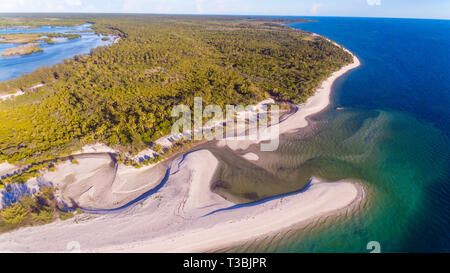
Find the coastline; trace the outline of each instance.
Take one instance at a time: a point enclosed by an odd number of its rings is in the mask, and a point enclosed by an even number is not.
[[[225,247],[275,232],[297,224],[310,222],[327,215],[336,215],[339,211],[351,209],[362,200],[361,194],[364,190],[360,184],[346,181],[327,183],[315,179],[309,188],[291,196],[284,196],[260,205],[221,212],[204,218],[208,212],[229,207],[232,203],[211,192],[209,185],[218,164],[217,160],[209,151],[201,150],[190,153],[184,162],[178,161],[176,157],[172,162],[169,181],[158,194],[143,201],[140,206],[136,206],[114,217],[104,216],[94,216],[81,225],[70,221],[59,221],[44,226],[23,228],[0,236],[0,246],[4,249],[21,252],[30,251],[67,251],[63,242],[80,241],[83,251],[106,252],[126,251],[133,252],[189,252],[206,251]],[[351,52],[354,62],[341,68],[323,82],[312,97],[303,105],[297,106],[298,110],[280,123],[280,134],[292,132],[308,125],[307,117],[323,110],[328,107],[334,81],[351,70],[359,66],[361,62]],[[244,140],[225,140],[225,144],[234,149],[245,149],[256,141]],[[55,235],[58,240],[50,242],[35,240],[39,234]],[[22,238],[20,245],[13,243],[14,238]],[[253,155],[248,155],[248,160],[259,160]],[[125,187],[127,192],[135,191],[134,187]],[[165,205],[157,196],[169,202]],[[110,229],[117,225],[123,229]],[[95,231],[104,230],[102,235]],[[127,223],[133,223],[129,228]],[[138,214],[142,219],[137,219]]]
[[[143,243],[139,246],[119,250],[130,252],[156,252],[160,251],[177,252],[202,252],[227,247],[231,247],[241,242],[265,236],[275,232],[279,232],[293,226],[310,223],[322,217],[332,215],[336,216],[344,212],[348,213],[364,200],[364,189],[360,183],[345,181],[339,181],[328,184],[316,178],[312,178],[311,186],[299,195],[284,197],[259,206],[274,206],[267,209],[260,214],[254,210],[249,212],[247,217],[242,218],[242,214],[233,217],[234,220],[210,229],[199,229],[186,234],[182,233],[163,237]],[[288,133],[308,126],[307,117],[320,112],[328,107],[331,102],[330,98],[334,82],[342,76],[361,65],[360,60],[350,51],[334,42],[329,41],[342,48],[353,56],[353,62],[335,72],[321,84],[314,94],[302,105],[297,105],[298,110],[279,124],[280,134]],[[252,144],[258,143],[260,141],[242,140],[224,140],[217,145],[222,147],[225,145],[234,150],[240,149],[245,150]],[[255,154],[246,154],[242,157],[248,160],[259,160]],[[301,209],[312,205],[309,212]],[[276,205],[272,204],[280,202]]]
[[[279,135],[289,133],[305,127],[308,125],[307,117],[320,112],[328,107],[331,101],[330,98],[332,92],[332,88],[335,81],[342,76],[361,65],[360,60],[351,52],[342,46],[341,46],[336,43],[328,40],[337,46],[338,46],[353,56],[353,62],[343,67],[334,73],[320,84],[313,96],[309,97],[305,103],[301,105],[296,105],[297,111],[278,124],[279,128]],[[246,140],[225,139],[218,141],[217,146],[222,147],[227,146],[233,150],[246,150],[251,145],[260,143],[262,140]]]
[[[230,248],[244,242],[261,238],[265,236],[270,236],[297,225],[310,223],[327,216],[336,215],[340,212],[352,210],[363,200],[364,188],[358,183],[347,181],[326,182],[312,177],[311,186],[305,191],[293,195],[272,200],[256,207],[246,207],[231,211],[225,211],[228,221],[222,221],[209,228],[200,228],[159,237],[133,246],[127,246],[123,249],[113,248],[103,249],[99,252],[132,252],[136,253],[157,252],[180,252],[184,253],[201,252],[208,252],[223,248]]]
[[[167,235],[133,245],[128,245],[123,248],[110,248],[98,250],[102,252],[127,252],[140,253],[167,252],[171,253],[176,252],[188,253],[197,252],[208,252],[223,248],[232,247],[240,243],[281,232],[296,225],[310,223],[320,218],[332,215],[338,215],[341,210],[347,211],[352,209],[362,201],[364,194],[364,189],[360,184],[348,181],[340,181],[329,183],[312,177],[311,186],[305,191],[293,195],[272,200],[256,207],[246,207],[231,211],[225,211],[228,221],[221,221],[209,228],[199,228]]]
[[[280,134],[291,132],[296,130],[307,126],[308,122],[306,118],[314,114],[316,114],[327,108],[331,103],[330,97],[333,90],[333,84],[337,79],[360,66],[361,64],[360,60],[351,52],[345,48],[333,42],[332,42],[353,56],[353,63],[347,65],[343,67],[339,70],[333,73],[330,77],[323,81],[316,91],[316,93],[307,100],[307,101],[303,106],[299,105],[299,110],[289,119],[284,122],[280,123]]]
[[[116,214],[98,215],[82,214],[72,220],[60,221],[41,226],[22,228],[12,232],[0,234],[0,250],[10,252],[65,252],[71,250],[67,247],[70,242],[78,242],[82,252],[203,252],[231,246],[277,232],[301,224],[307,224],[321,218],[351,209],[363,200],[363,189],[361,185],[352,181],[341,181],[330,183],[314,178],[308,188],[296,192],[276,197],[261,203],[230,209],[234,204],[211,192],[209,185],[218,166],[218,162],[210,151],[200,150],[189,154],[183,159],[177,159],[172,162],[169,179],[157,194],[148,198],[138,205]],[[221,211],[208,215],[210,211]],[[211,164],[203,164],[205,159]]]
[[[212,228],[193,230],[186,234],[182,232],[158,238],[145,242],[138,246],[128,246],[124,249],[109,249],[108,251],[147,252],[202,252],[225,247],[230,247],[244,241],[261,237],[297,225],[308,222],[312,222],[324,216],[338,215],[343,211],[347,212],[361,203],[364,197],[364,188],[359,183],[344,181],[340,181],[328,184],[313,177],[311,185],[302,195],[294,195],[275,200],[261,206],[275,205],[271,209],[266,209],[260,214],[254,210],[249,212],[247,217],[243,217],[244,211],[239,212],[243,214],[234,216],[233,220],[220,225],[216,225]],[[329,41],[340,47],[353,56],[353,62],[336,71],[319,86],[314,95],[309,98],[303,105],[297,105],[298,110],[279,124],[280,134],[288,133],[308,126],[307,117],[320,112],[328,107],[331,102],[330,98],[334,82],[342,76],[361,65],[360,60],[350,51],[334,42]],[[241,149],[246,150],[250,145],[260,142],[256,140],[226,140],[218,141],[218,146],[226,145],[234,150]],[[259,160],[255,154],[246,154],[242,156],[248,160]],[[299,209],[312,204],[316,205],[309,212]],[[320,193],[315,194],[321,186],[325,188]],[[202,194],[211,194],[206,191]],[[280,202],[276,205],[272,204]]]

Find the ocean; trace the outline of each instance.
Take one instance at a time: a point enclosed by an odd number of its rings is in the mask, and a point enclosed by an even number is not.
[[[421,20],[409,19],[308,17],[316,22],[288,24],[291,27],[320,34],[344,46],[358,56],[363,65],[339,79],[334,84],[330,108],[310,118],[311,126],[295,134],[282,137],[279,150],[272,153],[259,153],[260,163],[243,163],[229,151],[217,151],[211,148],[222,164],[217,180],[228,184],[228,191],[264,196],[268,193],[280,194],[300,189],[306,185],[309,177],[315,176],[331,181],[350,179],[359,181],[364,185],[366,201],[358,209],[336,217],[327,217],[304,227],[295,227],[281,233],[256,240],[225,251],[240,252],[371,252],[375,243],[381,252],[450,252],[450,219],[450,115],[450,20]]]

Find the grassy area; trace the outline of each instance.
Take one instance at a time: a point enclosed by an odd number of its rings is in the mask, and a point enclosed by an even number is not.
[[[50,171],[54,170],[54,167],[55,163],[51,161],[48,161],[39,163],[35,164],[32,164],[24,168],[22,171],[15,174],[7,177],[1,180],[0,182],[0,186],[9,185],[9,184],[18,183],[24,183],[28,181],[30,179],[35,177],[39,177],[41,175],[40,171],[44,170],[48,170]]]

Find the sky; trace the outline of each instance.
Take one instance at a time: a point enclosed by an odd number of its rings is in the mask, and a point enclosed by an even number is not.
[[[367,17],[386,17],[450,19],[450,0],[0,0],[0,13],[7,12],[94,12],[115,13],[119,12],[134,13],[193,14],[262,15],[316,16],[344,16]]]

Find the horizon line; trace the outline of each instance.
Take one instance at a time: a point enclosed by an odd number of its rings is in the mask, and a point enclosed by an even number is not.
[[[432,20],[450,20],[450,18],[438,18],[416,17],[395,17],[361,16],[354,16],[332,15],[288,15],[266,14],[227,14],[201,13],[161,13],[139,12],[103,12],[99,11],[95,12],[86,11],[74,12],[67,12],[63,11],[57,12],[33,12],[26,11],[22,12],[0,12],[0,15],[5,14],[68,14],[100,14],[104,15],[109,14],[113,15],[116,14],[126,15],[127,14],[131,15],[135,14],[144,15],[155,15],[190,16],[238,16],[271,17],[309,17],[313,18],[322,17],[347,18],[368,18],[391,19],[409,19]]]

